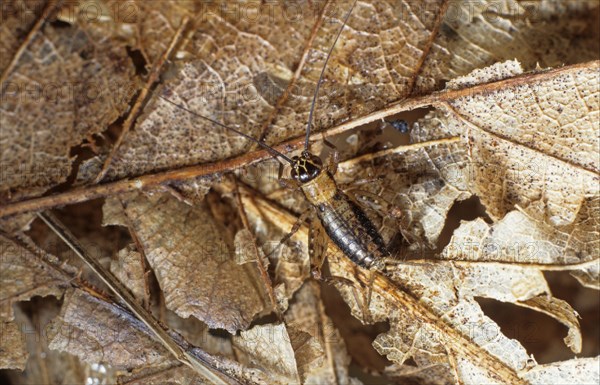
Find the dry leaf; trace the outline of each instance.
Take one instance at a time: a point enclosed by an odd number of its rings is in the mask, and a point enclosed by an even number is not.
[[[264,292],[254,284],[259,280],[257,271],[251,266],[241,266],[236,263],[232,241],[227,238],[208,210],[202,207],[191,207],[178,201],[169,195],[150,197],[140,195],[126,198],[123,202],[109,201],[108,206],[121,205],[124,214],[116,217],[107,217],[104,222],[128,226],[143,248],[144,253],[155,273],[164,295],[167,307],[186,319],[191,315],[207,323],[210,327],[226,329],[233,333],[248,326],[255,315],[265,308]],[[118,221],[124,216],[128,219],[125,223]]]
[[[0,300],[1,308],[0,313],[3,321],[12,321],[14,316],[12,307],[14,303],[28,300],[35,296],[46,296],[51,295],[59,297],[63,294],[65,276],[38,258],[35,253],[44,253],[33,246],[21,241],[0,236]],[[52,257],[54,261],[58,260]]]
[[[123,30],[125,25],[111,18],[90,21],[85,19],[85,15],[70,9],[81,18],[73,21],[78,25],[75,31],[70,28],[60,28],[60,24],[47,23],[31,38],[22,37],[16,42],[3,47],[2,57],[18,59],[6,78],[2,76],[2,100],[0,117],[2,150],[2,192],[17,191],[25,195],[40,194],[49,188],[65,181],[71,173],[74,159],[70,152],[71,148],[80,145],[89,136],[102,132],[126,110],[133,89],[137,88],[137,82],[125,48],[130,38]],[[11,35],[28,24],[21,24],[21,15],[28,15],[28,9],[39,10],[41,3],[31,4],[16,0],[4,3],[7,25],[3,21],[2,37]],[[10,70],[9,64],[3,60],[2,71]],[[63,7],[74,7],[72,2]],[[48,7],[52,7],[53,2],[48,2]]]
[[[48,346],[48,332],[51,326],[52,319],[56,317],[59,311],[60,305],[57,301],[37,298],[30,303],[25,303],[15,306],[16,323],[19,328],[19,338],[25,346],[26,351],[29,358],[24,371],[10,371],[5,373],[10,383],[29,384],[72,383],[83,383],[87,381],[108,382],[115,380],[114,373],[110,368],[96,363],[89,365],[66,353],[50,350]]]
[[[10,369],[17,369],[24,370],[28,357],[23,341],[22,336],[20,332],[19,325],[14,322],[3,322],[1,326],[1,331],[0,331],[2,338],[0,341],[0,367]]]
[[[36,248],[19,230],[29,226],[28,214],[14,219],[6,217],[103,197],[105,223],[124,227],[132,238],[118,244],[122,251],[110,255],[111,269],[184,345],[212,353],[212,364],[233,380],[248,383],[369,383],[371,375],[383,375],[382,383],[598,383],[598,358],[582,357],[538,365],[524,341],[512,338],[482,308],[477,299],[487,298],[546,314],[566,326],[565,345],[577,354],[598,355],[597,344],[587,350],[589,314],[580,315],[581,297],[565,297],[545,271],[567,271],[588,288],[599,289],[599,172],[600,7],[596,1],[393,1],[357,1],[326,68],[315,108],[311,150],[319,154],[326,147],[319,139],[342,133],[344,159],[335,177],[342,189],[373,193],[389,203],[393,215],[379,215],[366,208],[386,240],[399,247],[401,260],[389,263],[384,274],[363,271],[329,244],[329,268],[333,282],[355,317],[367,324],[379,321],[390,327],[371,336],[378,351],[393,363],[381,372],[350,361],[346,345],[328,318],[318,285],[310,281],[306,227],[273,252],[307,204],[301,193],[282,190],[278,183],[278,164],[248,140],[173,106],[160,96],[273,145],[290,157],[302,146],[311,99],[329,49],[352,2],[141,2],[137,1],[34,2],[13,0],[3,3],[2,44],[1,160],[2,282],[3,345],[2,366],[23,368],[25,352],[47,352],[44,342],[19,346],[12,309],[26,323],[38,316],[51,317],[43,308],[23,315],[16,304],[36,296],[60,295],[69,288],[51,333],[52,363],[70,353],[64,381],[82,382],[81,372],[121,369],[120,383],[204,383],[202,379],[173,358],[133,316],[85,281],[68,265]],[[9,375],[13,382],[55,383],[59,372],[51,369],[44,378],[44,361],[33,355],[23,375]],[[383,121],[398,116],[412,128],[395,146]],[[81,232],[99,242],[106,258],[116,241],[82,227]],[[452,225],[458,207],[474,200],[481,202],[481,213],[459,214],[460,224]],[[55,194],[19,202],[50,190]],[[357,132],[348,131],[364,123],[373,124]],[[92,217],[88,211],[66,215]],[[88,17],[94,8],[103,16]]]

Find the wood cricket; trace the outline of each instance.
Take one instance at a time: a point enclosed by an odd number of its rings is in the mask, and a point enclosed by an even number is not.
[[[309,150],[309,140],[314,109],[327,64],[338,39],[352,12],[355,2],[346,15],[327,56],[314,92],[307,124],[304,149],[300,155],[291,158],[262,142],[220,122],[199,114],[162,96],[158,96],[178,108],[237,134],[261,146],[277,159],[287,162],[291,167],[291,179],[282,177],[284,164],[280,161],[279,180],[282,186],[301,190],[311,206],[310,211],[302,215],[289,233],[280,241],[280,245],[289,239],[310,216],[316,214],[318,221],[312,220],[309,232],[309,250],[312,275],[318,279],[322,279],[320,270],[327,247],[327,236],[351,260],[360,267],[382,271],[385,267],[385,261],[390,255],[383,238],[360,206],[346,193],[339,188],[334,179],[338,162],[338,154],[335,150],[325,163]],[[376,204],[384,203],[376,196],[366,193],[361,193],[362,198]]]
[[[327,246],[328,237],[352,262],[361,267],[376,270],[384,270],[385,261],[390,255],[382,237],[360,206],[345,192],[338,187],[334,178],[338,162],[338,155],[335,150],[326,163],[309,151],[309,140],[314,109],[327,64],[337,41],[348,20],[356,1],[346,15],[342,24],[328,53],[313,95],[306,131],[306,137],[304,149],[299,156],[289,157],[270,146],[242,132],[210,118],[199,114],[160,95],[158,97],[175,106],[191,114],[237,134],[259,145],[277,159],[282,160],[291,166],[291,179],[282,178],[284,163],[280,162],[279,179],[282,186],[301,190],[312,208],[302,215],[289,233],[281,240],[280,245],[287,241],[309,217],[316,215],[319,220],[312,220],[309,232],[309,250],[312,275],[318,279],[323,279],[320,271]],[[65,227],[50,214],[38,213],[39,217],[71,247],[103,280],[117,297],[121,298],[134,314],[147,325],[161,343],[180,361],[214,383],[228,383],[222,379],[223,375],[172,339],[145,309],[140,306],[137,302],[111,273],[107,271],[90,257]],[[368,193],[362,193],[361,198],[376,203],[386,203]]]

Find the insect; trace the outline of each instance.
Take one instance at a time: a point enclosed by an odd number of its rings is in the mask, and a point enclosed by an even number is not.
[[[347,257],[359,266],[370,269],[383,269],[385,260],[390,254],[381,236],[360,206],[346,193],[339,188],[334,179],[338,161],[336,151],[324,165],[320,158],[309,151],[309,141],[312,118],[319,89],[329,59],[337,41],[354,7],[353,3],[329,51],[313,96],[306,132],[305,148],[299,156],[289,157],[264,143],[233,128],[196,113],[161,96],[166,101],[192,114],[235,133],[259,145],[276,158],[282,160],[291,166],[291,179],[281,178],[283,167],[280,167],[280,180],[283,185],[301,190],[311,206],[311,211],[302,215],[295,227],[296,229],[312,214],[316,214],[318,221],[312,221],[309,234],[312,271],[315,277],[321,279],[320,267],[327,243],[325,235],[340,248]],[[119,295],[128,292],[110,274],[103,271],[101,266],[94,262],[78,244],[75,239],[51,217],[40,214],[41,218],[94,269],[109,287],[124,301],[134,314],[147,325],[170,352],[182,363],[189,366],[214,383],[223,383],[220,374],[206,368],[207,364],[194,355],[187,347],[183,347],[170,337],[145,309],[140,306],[130,295]]]
[[[277,159],[288,163],[291,167],[291,179],[282,178],[284,164],[280,162],[279,181],[284,187],[300,189],[310,204],[312,210],[302,215],[292,230],[280,243],[285,242],[311,214],[315,213],[320,221],[312,221],[309,233],[309,247],[312,275],[321,280],[320,268],[327,241],[323,236],[323,230],[332,242],[351,260],[358,265],[365,268],[382,270],[385,266],[385,261],[390,255],[383,238],[360,206],[336,184],[334,177],[337,168],[338,156],[336,150],[325,163],[309,150],[309,140],[314,109],[327,64],[339,37],[347,22],[356,2],[355,2],[347,13],[327,56],[314,92],[307,124],[304,149],[300,155],[291,158],[264,143],[240,131],[197,113],[162,96],[160,98],[187,112],[233,132],[261,146]],[[361,198],[378,202],[378,197],[363,193]]]

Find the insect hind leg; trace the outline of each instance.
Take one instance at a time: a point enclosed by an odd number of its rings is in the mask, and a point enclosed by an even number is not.
[[[304,211],[292,226],[290,230],[278,243],[269,253],[266,257],[269,258],[299,230],[302,225],[309,217],[312,212],[312,209],[307,209],[309,210]]]

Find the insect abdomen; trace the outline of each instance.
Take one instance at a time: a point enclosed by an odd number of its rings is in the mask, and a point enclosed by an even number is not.
[[[361,208],[337,187],[331,176],[323,173],[309,186],[302,186],[306,196],[317,209],[318,216],[329,237],[347,257],[360,266],[368,268],[383,261],[389,254],[381,236]]]

